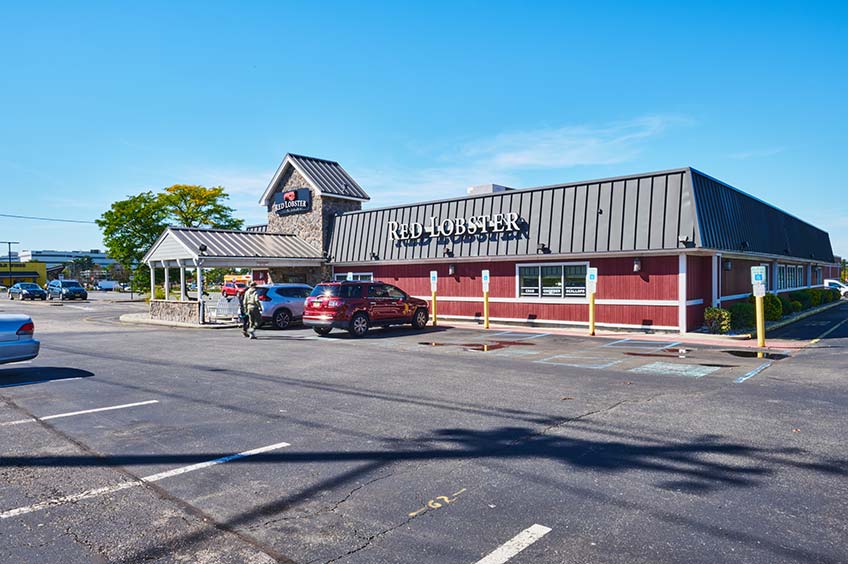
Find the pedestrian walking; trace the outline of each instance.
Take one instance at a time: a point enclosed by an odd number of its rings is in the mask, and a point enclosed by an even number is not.
[[[243,308],[247,317],[247,327],[242,329],[244,336],[253,339],[257,338],[255,334],[256,329],[261,323],[261,305],[256,287],[257,285],[255,281],[251,281],[248,288],[245,292],[242,300]]]

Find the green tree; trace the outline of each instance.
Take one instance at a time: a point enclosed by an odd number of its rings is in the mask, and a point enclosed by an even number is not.
[[[237,219],[232,216],[235,210],[224,203],[229,197],[222,186],[207,188],[203,186],[177,184],[167,188],[160,196],[163,205],[176,224],[187,227],[205,227],[223,229],[242,229],[244,220]]]
[[[161,196],[148,191],[116,202],[96,221],[103,233],[104,243],[110,256],[129,272],[133,271],[133,266],[139,263],[144,255],[168,224],[169,214]],[[136,277],[142,283],[150,278],[145,269],[139,268]]]

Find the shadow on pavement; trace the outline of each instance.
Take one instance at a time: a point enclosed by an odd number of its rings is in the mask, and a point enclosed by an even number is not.
[[[45,367],[17,366],[11,365],[6,368],[0,367],[0,388],[38,384],[47,382],[90,377],[95,375],[93,373],[85,370],[63,367]]]
[[[512,461],[552,461],[560,464],[560,471],[539,476],[548,486],[566,490],[578,490],[573,477],[580,472],[622,474],[636,471],[655,478],[654,487],[684,491],[690,494],[704,496],[721,489],[754,487],[783,471],[797,469],[823,475],[848,476],[848,461],[817,457],[800,448],[770,449],[726,440],[716,435],[703,435],[683,440],[662,439],[634,434],[624,437],[597,426],[587,428],[588,421],[571,419],[561,423],[579,422],[583,427],[580,437],[565,434],[569,427],[561,427],[557,435],[542,434],[533,428],[522,426],[499,427],[484,431],[462,428],[443,428],[417,439],[383,441],[387,449],[339,451],[292,451],[268,453],[231,461],[230,464],[306,464],[347,462],[356,466],[336,475],[313,483],[297,491],[258,505],[208,529],[181,536],[164,546],[153,547],[133,556],[132,560],[156,559],[168,555],[174,546],[201,542],[215,535],[216,529],[236,531],[285,512],[323,492],[349,484],[360,484],[366,476],[398,463],[409,462],[420,464],[438,461],[476,460],[496,464]],[[110,467],[132,465],[185,465],[208,461],[231,454],[226,451],[188,454],[122,455],[108,458],[88,455],[58,456],[12,456],[0,458],[0,467]],[[737,540],[778,555],[809,562],[837,562],[828,555],[782,545],[769,539],[740,533]],[[716,536],[726,535],[727,531],[691,517],[619,500],[635,511],[648,511],[665,521],[674,521]],[[580,490],[582,496],[607,498],[603,492]]]

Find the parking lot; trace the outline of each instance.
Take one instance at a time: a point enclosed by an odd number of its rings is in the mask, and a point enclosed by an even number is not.
[[[247,341],[236,330],[200,330],[128,325],[116,321],[121,313],[145,310],[146,305],[96,298],[83,304],[0,303],[0,311],[30,313],[43,351],[31,362],[0,367],[0,562],[357,562],[438,563],[848,562],[848,448],[844,442],[848,357],[848,303],[779,331],[773,336],[793,345],[762,357],[728,343],[690,345],[673,336],[589,338],[547,333],[542,329],[480,330],[439,325],[418,333],[406,328],[375,330],[361,341],[339,331],[321,339],[308,329],[262,330],[257,341]]]

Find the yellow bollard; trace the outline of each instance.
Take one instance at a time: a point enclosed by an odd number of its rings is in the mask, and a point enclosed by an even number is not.
[[[489,317],[489,292],[485,290],[483,295],[484,299],[484,328],[488,330],[490,326]]]
[[[595,293],[593,292],[589,294],[589,335],[594,337],[595,333]]]
[[[431,308],[432,312],[432,326],[437,326],[437,304],[436,293],[434,290],[432,293],[432,304]]]
[[[762,348],[766,346],[765,341],[765,331],[764,308],[764,298],[758,295],[755,300],[756,323],[758,347]]]

